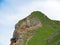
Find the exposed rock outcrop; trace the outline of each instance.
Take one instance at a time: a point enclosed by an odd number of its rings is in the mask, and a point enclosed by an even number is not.
[[[40,21],[37,17],[31,17],[31,15],[29,16],[24,19],[20,21],[16,24],[15,29],[13,34],[13,38],[11,40],[11,44],[9,45],[27,45],[27,43],[34,35],[39,27],[42,27],[42,23]]]

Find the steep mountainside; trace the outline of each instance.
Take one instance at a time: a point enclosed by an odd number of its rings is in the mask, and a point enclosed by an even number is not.
[[[28,17],[27,17],[22,20],[21,20],[15,25],[15,29],[13,34],[13,38],[11,40],[11,44],[9,45],[60,45],[60,21],[52,20],[51,20],[41,12],[37,11],[32,12]]]

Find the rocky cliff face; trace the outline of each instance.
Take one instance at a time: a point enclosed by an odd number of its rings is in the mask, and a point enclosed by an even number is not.
[[[15,28],[12,39],[11,40],[11,44],[9,45],[27,45],[28,41],[34,36],[37,31],[38,28],[42,27],[42,23],[38,18],[37,16],[33,17],[34,16],[30,15],[29,16],[18,22],[15,26]]]

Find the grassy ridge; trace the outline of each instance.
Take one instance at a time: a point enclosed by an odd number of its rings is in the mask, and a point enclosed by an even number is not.
[[[60,21],[57,21],[51,20],[48,18],[46,17],[48,16],[46,16],[42,13],[38,11],[34,11],[36,12],[31,13],[31,18],[34,17],[38,17],[41,22],[43,25],[41,28],[37,29],[38,30],[36,34],[34,36],[28,43],[28,45],[58,45],[55,43],[58,43],[56,42],[60,40],[60,35],[59,31],[60,31]],[[52,41],[49,43],[47,43],[47,39],[50,37],[52,37],[50,36],[56,32],[58,32],[59,34],[57,35],[56,36],[53,40],[52,38]]]

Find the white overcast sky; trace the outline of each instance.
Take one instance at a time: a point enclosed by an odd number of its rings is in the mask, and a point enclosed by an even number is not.
[[[20,20],[24,18],[30,14],[31,12],[36,11],[41,11],[42,12],[51,19],[54,20],[60,20],[60,0],[0,0],[0,45],[9,45],[10,44],[10,40],[12,36],[14,29],[14,25]]]

